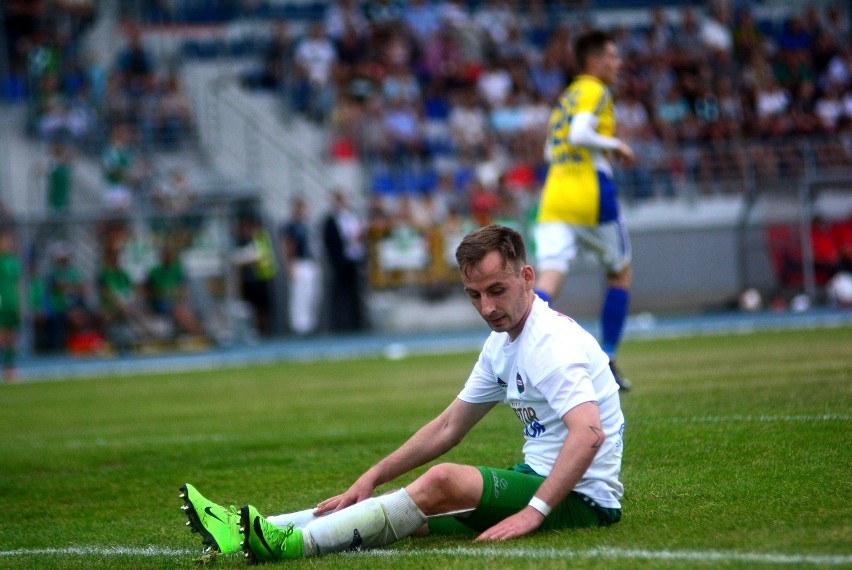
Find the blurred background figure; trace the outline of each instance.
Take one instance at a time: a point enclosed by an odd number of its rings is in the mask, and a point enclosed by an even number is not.
[[[236,251],[232,257],[233,261],[239,268],[239,277],[241,296],[253,309],[257,331],[264,336],[272,335],[273,285],[277,270],[277,265],[273,245],[268,232],[265,228],[259,215],[253,212],[241,214],[237,222]]]
[[[72,260],[72,249],[68,242],[60,241],[53,244],[51,248],[51,264],[45,276],[45,283],[47,303],[46,342],[45,349],[51,352],[63,351],[77,335],[91,332],[96,323],[93,312],[88,304],[88,296],[82,271]]]
[[[105,247],[102,265],[98,277],[99,314],[108,342],[121,353],[126,353],[136,344],[153,333],[147,322],[141,297],[129,274],[119,263],[119,251],[114,245]]]
[[[56,216],[61,216],[69,213],[73,181],[73,161],[71,148],[60,143],[54,143],[51,147],[50,156],[46,171],[46,200],[49,214]]]
[[[366,324],[364,309],[362,274],[365,257],[364,239],[366,227],[364,222],[349,205],[346,195],[342,191],[338,190],[333,193],[331,209],[325,217],[322,225],[325,254],[329,265],[330,311],[330,326],[333,331],[356,331],[365,328]]]
[[[193,337],[201,337],[204,333],[203,326],[192,305],[188,281],[176,246],[167,242],[161,249],[159,262],[149,270],[145,284],[146,296],[149,310],[155,315],[167,319],[176,335],[189,335]]]
[[[318,322],[318,313],[321,288],[321,273],[319,265],[311,250],[311,240],[307,204],[302,196],[293,200],[290,218],[281,229],[280,238],[282,257],[286,266],[288,281],[288,303],[290,326],[293,332],[299,335],[310,334],[316,330]]]
[[[20,305],[22,282],[22,269],[20,260],[16,247],[15,233],[9,228],[0,228],[0,358],[2,358],[3,376],[6,381],[13,381],[16,377],[15,361],[16,357],[16,343],[21,324],[21,309]]]

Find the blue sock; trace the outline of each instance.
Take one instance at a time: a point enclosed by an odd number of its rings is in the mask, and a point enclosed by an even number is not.
[[[543,300],[549,305],[551,305],[551,298],[547,293],[540,289],[534,289],[534,292]]]
[[[602,338],[601,347],[612,359],[614,356],[621,339],[625,324],[628,312],[629,300],[629,292],[625,289],[614,287],[609,287],[606,293],[601,314],[601,324]]]

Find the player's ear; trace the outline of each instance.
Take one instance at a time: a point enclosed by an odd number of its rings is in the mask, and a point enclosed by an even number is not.
[[[533,268],[529,265],[524,265],[521,270],[521,276],[524,280],[526,289],[532,290],[535,282],[535,274]]]

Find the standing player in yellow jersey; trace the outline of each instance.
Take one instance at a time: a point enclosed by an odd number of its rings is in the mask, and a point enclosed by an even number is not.
[[[579,247],[594,253],[607,273],[607,289],[601,311],[601,346],[610,358],[610,367],[621,389],[628,390],[631,383],[619,374],[615,364],[615,357],[627,316],[632,275],[629,237],[620,216],[610,157],[618,158],[629,166],[634,160],[633,150],[623,141],[615,137],[613,98],[609,87],[616,81],[622,62],[613,38],[606,32],[595,30],[580,36],[575,43],[575,56],[581,72],[564,91],[550,116],[545,152],[549,167],[542,194],[535,233],[538,277],[536,292],[547,301],[558,299],[570,263],[576,256]]]

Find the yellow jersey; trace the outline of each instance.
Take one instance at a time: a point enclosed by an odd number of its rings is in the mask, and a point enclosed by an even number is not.
[[[538,222],[560,222],[584,225],[593,225],[618,219],[618,207],[615,187],[612,181],[611,169],[604,149],[594,148],[572,144],[569,139],[571,124],[574,117],[582,113],[592,114],[596,121],[594,131],[602,136],[613,137],[615,133],[615,121],[612,96],[606,84],[591,75],[579,75],[565,90],[551,113],[549,121],[546,151],[549,167],[542,194],[538,216]]]

